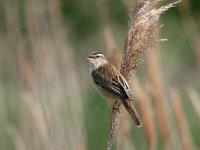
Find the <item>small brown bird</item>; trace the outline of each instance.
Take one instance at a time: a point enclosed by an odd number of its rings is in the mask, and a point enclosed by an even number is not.
[[[132,92],[131,94],[130,88],[126,80],[114,66],[108,62],[103,54],[99,52],[93,52],[88,56],[87,60],[88,59],[90,63],[90,72],[96,89],[105,97],[116,100],[121,100],[124,106],[134,121],[137,126],[137,127],[141,127],[142,123],[138,114],[132,103],[133,99]]]

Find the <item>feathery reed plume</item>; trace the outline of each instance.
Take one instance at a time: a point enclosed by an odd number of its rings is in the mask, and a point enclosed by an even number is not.
[[[159,18],[160,15],[170,8],[175,6],[175,5],[180,1],[171,3],[165,6],[161,6],[161,7],[157,9],[155,8],[158,1],[156,0],[138,0],[135,7],[131,9],[129,24],[129,29],[124,42],[125,45],[123,55],[120,72],[121,72],[128,82],[131,79],[132,75],[137,67],[141,62],[141,57],[144,51],[153,45],[154,45],[157,40],[156,38],[158,30],[157,25]]]
[[[157,31],[158,33],[157,26],[158,20],[160,15],[168,9],[174,6],[177,2],[172,3],[165,6],[163,6],[157,9],[155,7],[158,1],[144,0],[138,0],[135,7],[131,10],[129,25],[129,29],[124,42],[125,43],[124,48],[123,56],[120,70],[121,74],[125,77],[129,84],[131,84],[131,78],[133,74],[133,73],[141,61],[141,56],[143,53],[145,49],[149,48],[153,45],[154,45],[157,40]],[[107,149],[111,149],[112,144],[114,140],[114,136],[108,136],[113,138],[108,140],[108,145]],[[118,108],[114,108],[120,113],[120,109],[121,103],[118,103]],[[117,128],[113,127],[110,129],[116,129],[117,131]],[[115,117],[116,115],[112,116]]]
[[[156,147],[156,139],[155,122],[153,114],[152,105],[150,102],[150,99],[149,101],[148,96],[144,90],[141,86],[137,78],[135,78],[134,81],[134,89],[135,97],[139,106],[141,114],[141,116],[143,120],[144,132],[146,136],[145,137],[147,138],[148,148],[150,150],[154,150]]]
[[[182,149],[184,150],[188,150],[193,149],[192,139],[190,134],[187,122],[185,118],[185,117],[184,113],[185,115],[184,109],[181,102],[181,98],[179,92],[177,88],[172,88],[171,91],[171,96],[173,105],[174,113],[177,125],[178,130],[182,145]]]

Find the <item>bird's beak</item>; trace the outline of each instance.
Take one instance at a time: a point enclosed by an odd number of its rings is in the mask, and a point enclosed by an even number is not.
[[[85,59],[90,60],[96,58],[92,55],[90,55]]]

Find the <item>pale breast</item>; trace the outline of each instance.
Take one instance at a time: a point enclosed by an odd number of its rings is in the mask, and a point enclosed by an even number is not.
[[[103,88],[99,86],[95,83],[94,82],[94,86],[97,92],[101,93],[99,94],[106,98],[111,99],[113,99],[118,100],[119,98],[119,97],[109,92]]]

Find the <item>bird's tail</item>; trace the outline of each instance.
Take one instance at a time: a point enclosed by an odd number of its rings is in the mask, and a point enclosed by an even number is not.
[[[138,113],[137,112],[131,100],[124,100],[126,99],[122,100],[122,102],[124,106],[132,118],[137,127],[141,127],[142,125],[142,123]]]

